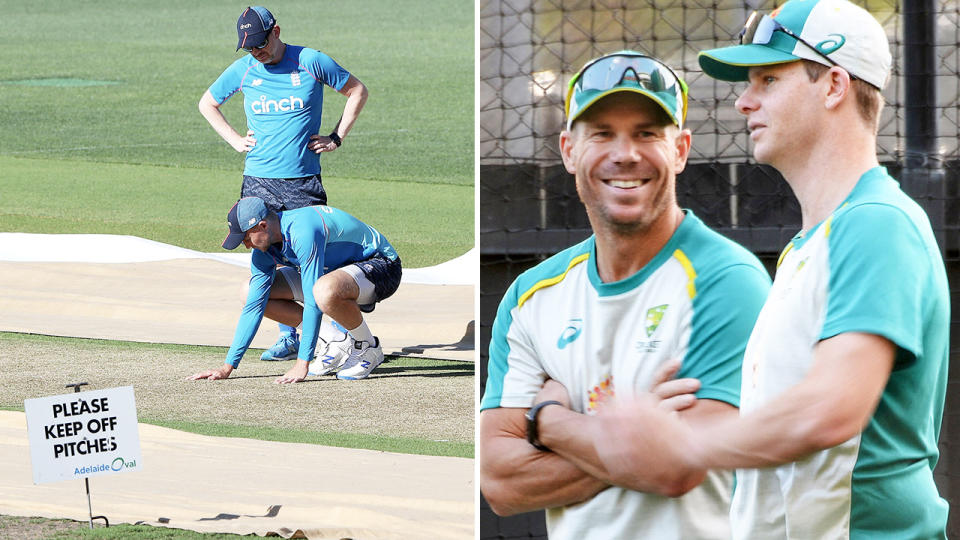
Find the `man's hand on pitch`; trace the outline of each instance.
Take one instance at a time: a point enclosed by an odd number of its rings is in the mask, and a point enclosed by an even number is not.
[[[310,141],[307,146],[307,149],[316,153],[329,152],[337,149],[338,147],[329,136],[315,134],[310,137]]]
[[[298,358],[296,364],[282,376],[275,379],[275,383],[280,384],[286,384],[300,382],[304,381],[308,374],[309,366],[309,362]]]
[[[187,377],[187,380],[199,380],[203,379],[212,380],[218,380],[228,378],[233,370],[232,366],[225,364],[219,368],[212,369],[197,373],[191,376]]]

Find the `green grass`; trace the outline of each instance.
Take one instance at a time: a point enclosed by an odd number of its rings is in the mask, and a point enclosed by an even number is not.
[[[241,535],[222,533],[202,533],[188,530],[140,525],[133,525],[123,524],[113,525],[108,528],[102,527],[102,523],[97,521],[94,529],[80,528],[68,531],[61,531],[44,536],[44,540],[87,539],[99,539],[122,540],[128,539],[149,540],[189,540],[193,539],[212,540],[233,540],[243,538],[257,537],[257,535]]]
[[[94,529],[90,530],[88,522],[69,520],[11,516],[0,515],[0,539],[37,539],[50,540],[73,539],[109,539],[113,540],[126,539],[201,539],[205,540],[250,538],[257,535],[240,535],[224,533],[201,533],[188,530],[140,525],[119,524],[114,523],[107,529],[102,520],[94,520]]]
[[[0,170],[4,170],[0,231],[131,234],[203,251],[217,251],[226,211],[238,195],[243,158],[219,138],[197,111],[197,102],[210,83],[241,53],[234,53],[238,3],[135,0],[120,3],[99,1],[77,3],[53,1],[5,3],[6,40],[17,45],[16,53],[0,56]],[[286,42],[316,48],[328,53],[368,86],[371,97],[342,148],[323,157],[324,180],[331,202],[382,230],[410,267],[433,264],[462,254],[473,246],[473,107],[473,4],[454,0],[400,2],[370,0],[361,4],[288,1],[270,5]],[[324,103],[324,129],[335,124],[346,98],[327,88]],[[23,85],[22,80],[81,79],[115,83],[98,86]],[[243,133],[242,95],[236,95],[222,107],[229,121]]]
[[[0,208],[0,231],[46,233],[128,234],[204,252],[218,252],[225,233],[225,214],[237,196],[238,177],[230,172],[143,165],[69,163],[70,173],[64,174],[65,163],[0,156],[0,170],[4,171],[3,200],[13,204]],[[434,185],[336,178],[325,182],[330,198],[382,232],[396,248],[407,267],[429,266],[462,255],[472,246],[473,209],[472,188],[452,185]],[[371,205],[371,192],[377,195],[377,202]],[[411,207],[411,194],[418,200]],[[70,193],[69,197],[53,194]]]

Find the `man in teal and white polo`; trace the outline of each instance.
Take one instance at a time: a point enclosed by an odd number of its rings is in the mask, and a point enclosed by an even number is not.
[[[877,162],[876,136],[891,59],[885,31],[870,13],[844,0],[790,0],[771,15],[752,15],[744,29],[740,45],[702,52],[699,61],[706,74],[721,80],[748,81],[735,106],[746,117],[756,159],[779,170],[801,203],[802,229],[783,250],[770,294],[751,336],[743,362],[740,418],[726,419],[694,432],[646,404],[623,409],[603,420],[625,429],[620,439],[599,449],[614,464],[626,463],[633,457],[683,470],[738,469],[731,519],[734,540],[831,539],[945,539],[948,509],[933,480],[948,372],[950,304],[945,268],[927,216]]]
[[[666,470],[661,478],[635,489],[623,488],[624,478],[608,474],[597,461],[593,443],[600,437],[617,437],[596,431],[596,417],[610,402],[654,390],[665,408],[676,410],[685,423],[698,426],[725,416],[735,417],[739,400],[739,374],[745,343],[769,287],[769,277],[754,255],[709,229],[691,212],[677,206],[675,189],[676,175],[684,169],[691,144],[691,132],[683,127],[687,101],[686,84],[660,60],[626,50],[589,62],[571,81],[567,98],[567,125],[559,140],[564,164],[573,175],[594,235],[523,273],[512,285],[501,302],[491,337],[487,384],[480,408],[480,487],[493,510],[500,515],[547,508],[547,527],[551,539],[616,538],[655,538],[665,540],[729,538],[728,516],[733,477],[729,472],[677,477]]]

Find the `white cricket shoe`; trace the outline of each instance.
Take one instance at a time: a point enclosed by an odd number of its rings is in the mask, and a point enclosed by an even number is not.
[[[318,338],[318,349],[314,359],[310,364],[309,375],[318,376],[330,374],[339,370],[347,361],[352,343],[352,339],[348,334],[344,334],[339,340],[328,341]],[[323,343],[321,347],[320,342]]]
[[[337,374],[337,379],[350,380],[357,380],[366,378],[373,370],[383,362],[383,353],[379,343],[379,339],[375,336],[373,344],[365,341],[353,341],[353,347],[349,352],[348,358]]]

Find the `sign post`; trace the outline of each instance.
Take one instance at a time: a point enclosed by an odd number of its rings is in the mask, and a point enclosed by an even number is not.
[[[142,467],[133,387],[129,386],[102,390],[81,392],[80,387],[88,383],[82,382],[65,385],[73,388],[75,393],[24,400],[24,409],[26,414],[34,484],[84,477],[90,518],[89,524],[93,529],[93,519],[103,519],[109,527],[106,516],[93,516],[88,477],[138,470]]]

